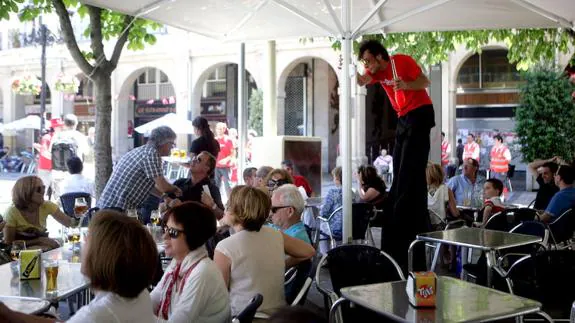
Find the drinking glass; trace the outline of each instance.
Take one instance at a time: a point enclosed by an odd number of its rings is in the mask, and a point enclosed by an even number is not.
[[[11,257],[13,261],[17,261],[19,259],[19,255],[20,251],[25,250],[26,250],[26,244],[24,240],[16,240],[14,241],[13,241],[11,249]]]
[[[48,260],[44,262],[44,266],[46,279],[46,292],[48,293],[52,293],[57,292],[58,288],[57,280],[59,268],[59,264],[57,260]]]
[[[74,214],[78,217],[84,216],[84,214],[88,211],[89,207],[84,197],[79,197],[75,199],[74,210]]]
[[[157,226],[159,226],[161,221],[160,214],[159,210],[153,210],[151,213],[150,221],[152,225]]]

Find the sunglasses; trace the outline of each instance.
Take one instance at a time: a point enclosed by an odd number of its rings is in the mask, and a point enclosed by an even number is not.
[[[46,187],[43,184],[42,186],[38,186],[35,188],[35,192],[37,193],[41,193],[45,192]]]
[[[274,187],[283,185],[288,183],[288,181],[284,179],[276,180],[271,179],[269,180],[268,181],[268,187]]]
[[[185,231],[174,228],[166,226],[165,227],[164,225],[163,230],[165,234],[166,232],[171,239],[175,239],[179,237],[179,235],[183,233]]]
[[[291,206],[277,206],[275,207],[271,207],[271,211],[273,215],[274,214],[281,209],[293,207]]]

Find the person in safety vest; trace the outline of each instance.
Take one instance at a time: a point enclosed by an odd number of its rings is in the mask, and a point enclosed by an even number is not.
[[[502,137],[500,135],[496,135],[493,137],[495,142],[491,150],[490,157],[490,178],[495,178],[501,180],[505,184],[507,181],[507,175],[509,168],[509,164],[511,160],[511,155],[510,151],[507,146],[504,145]]]
[[[451,152],[451,147],[448,141],[445,137],[445,133],[443,131],[441,134],[442,139],[441,148],[441,165],[445,168],[449,163],[449,156]]]
[[[480,156],[480,149],[479,145],[475,142],[475,136],[471,133],[467,135],[467,143],[464,145],[463,160],[464,161],[470,158],[474,159],[479,162]]]

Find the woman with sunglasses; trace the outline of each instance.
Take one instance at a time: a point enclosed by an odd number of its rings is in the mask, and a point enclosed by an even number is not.
[[[236,315],[248,305],[252,297],[258,293],[263,295],[263,302],[257,311],[270,315],[276,310],[286,305],[284,291],[284,278],[285,268],[293,266],[312,257],[315,253],[314,248],[309,244],[299,239],[291,237],[268,226],[263,226],[270,213],[271,207],[271,200],[264,192],[256,188],[245,186],[237,186],[232,190],[226,209],[223,221],[233,227],[235,234],[219,242],[214,255],[214,261],[219,269],[230,292],[232,315]]]
[[[294,184],[293,178],[286,170],[282,169],[272,169],[264,179],[264,183],[270,196],[274,190],[283,185],[288,184]]]
[[[46,188],[40,178],[36,176],[26,176],[17,180],[12,190],[12,200],[13,204],[6,210],[5,215],[6,224],[3,231],[5,241],[9,246],[15,240],[26,240],[26,247],[38,247],[45,251],[59,247],[58,241],[48,238],[48,233],[46,227],[46,218],[50,215],[63,225],[68,227],[77,224],[77,219],[72,218],[63,213],[56,204],[50,201],[45,201],[44,198]]]
[[[213,261],[209,258],[205,245],[206,241],[216,233],[216,219],[214,214],[208,207],[196,202],[186,202],[168,210],[164,218],[167,222],[164,230],[165,246],[165,254],[173,258],[161,280],[151,293],[154,312],[159,322],[192,322],[221,323],[230,321],[230,305],[228,292],[221,275]]]
[[[67,322],[71,323],[100,322],[118,323],[123,322],[153,323],[154,319],[150,297],[147,287],[151,285],[157,259],[157,247],[151,235],[136,219],[131,218],[120,212],[111,210],[102,210],[97,213],[90,223],[87,238],[82,250],[81,272],[88,278],[91,284],[90,288],[96,297],[88,304],[80,308]],[[57,320],[33,316],[13,311],[0,302],[0,322],[20,322],[25,323],[52,322]]]

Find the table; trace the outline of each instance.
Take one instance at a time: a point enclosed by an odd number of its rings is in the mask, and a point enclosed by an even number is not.
[[[67,244],[62,247],[46,252],[42,254],[42,260],[60,260],[58,278],[58,291],[54,293],[46,293],[46,287],[45,274],[43,271],[40,280],[20,280],[19,275],[19,267],[17,262],[13,262],[6,264],[0,266],[0,277],[4,277],[0,281],[0,295],[5,296],[24,297],[28,297],[46,300],[52,303],[56,303],[73,295],[89,289],[90,280],[81,273],[81,267],[79,256],[76,260],[78,253],[69,249],[70,245]],[[73,260],[78,262],[70,262]]]
[[[20,312],[31,315],[40,314],[45,312],[49,309],[50,305],[48,301],[40,299],[34,298],[22,297],[0,296],[0,302],[7,306],[9,308],[14,311]]]
[[[416,240],[411,243],[408,252],[408,268],[411,272],[413,259],[412,249],[417,243],[422,242],[442,243],[485,251],[487,263],[487,285],[491,286],[492,273],[491,269],[495,264],[495,252],[504,249],[527,245],[542,242],[542,237],[498,231],[466,227],[451,230],[439,231],[422,234],[416,236]],[[439,249],[439,245],[435,248]]]
[[[339,305],[345,300],[362,306],[394,320],[402,322],[465,322],[492,321],[534,313],[538,313],[547,319],[549,317],[541,311],[541,303],[531,300],[467,282],[449,277],[439,276],[437,289],[436,308],[416,308],[410,305],[405,289],[407,281],[400,281],[341,288],[342,297],[334,305],[330,311],[330,323],[333,318]]]

